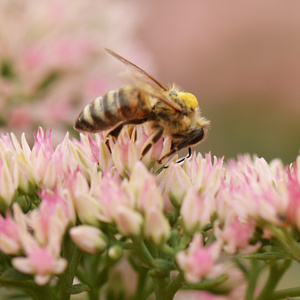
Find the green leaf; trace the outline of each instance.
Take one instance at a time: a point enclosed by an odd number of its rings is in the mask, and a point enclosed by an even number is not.
[[[44,90],[50,86],[58,80],[60,76],[59,72],[53,71],[53,72],[48,74],[48,76],[44,78],[42,82],[40,84],[38,88],[39,91],[43,91]]]
[[[153,262],[154,267],[156,268],[163,269],[169,271],[174,269],[174,264],[172,262],[162,259],[155,259]]]
[[[0,73],[2,77],[9,79],[13,79],[15,76],[13,69],[13,66],[11,61],[7,60],[3,60],[0,66]]]
[[[287,259],[289,258],[288,255],[282,252],[270,252],[266,253],[256,253],[242,256],[246,259],[256,260],[271,261],[283,259]]]
[[[201,282],[197,283],[191,283],[185,282],[185,286],[197,290],[208,290],[214,288],[218,285],[222,283],[228,279],[228,275],[227,274],[223,274],[214,279],[212,279],[202,280]]]
[[[0,279],[2,279],[6,281],[16,281],[31,280],[32,278],[32,276],[27,274],[22,273],[13,268],[9,268],[5,272],[4,271],[0,277]]]
[[[19,195],[13,200],[19,204],[23,212],[26,213],[30,210],[32,204],[31,197],[32,196],[26,195]]]
[[[90,289],[89,286],[85,284],[83,284],[79,283],[81,284],[76,284],[72,285],[72,287],[70,289],[69,293],[75,295],[73,294],[77,294],[88,291],[89,293]]]

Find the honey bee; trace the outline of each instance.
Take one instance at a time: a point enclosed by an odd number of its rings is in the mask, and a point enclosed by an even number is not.
[[[170,136],[171,140],[171,146],[169,151],[157,161],[160,163],[165,158],[184,148],[189,148],[189,153],[191,152],[190,147],[199,143],[205,138],[211,121],[201,116],[201,112],[197,99],[193,94],[184,92],[180,90],[174,85],[169,89],[145,71],[133,63],[111,50],[104,49],[111,55],[127,66],[131,72],[131,81],[130,85],[108,92],[97,98],[85,107],[79,115],[75,123],[74,128],[79,131],[90,132],[96,132],[109,130],[107,136],[111,136],[117,138],[124,125],[141,124],[147,122],[151,127],[153,132],[141,151],[141,158],[145,155],[158,140],[163,136]]]

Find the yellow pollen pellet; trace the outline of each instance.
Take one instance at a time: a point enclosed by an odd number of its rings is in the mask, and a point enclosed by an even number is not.
[[[197,107],[198,106],[198,102],[196,97],[192,94],[191,93],[179,92],[178,94],[178,98],[181,100],[185,101],[188,107],[189,107],[193,109]]]

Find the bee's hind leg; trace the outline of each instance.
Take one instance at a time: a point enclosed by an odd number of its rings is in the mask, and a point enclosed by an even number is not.
[[[139,119],[135,120],[125,121],[120,122],[111,129],[107,134],[107,136],[112,136],[112,137],[117,139],[123,127],[123,126],[128,125],[136,125],[144,123],[147,119],[143,118],[145,119]]]
[[[154,144],[158,142],[158,141],[161,137],[163,133],[164,129],[165,128],[161,126],[157,126],[152,128],[155,129],[154,133],[149,137],[147,142],[145,144],[141,152],[141,159],[145,156]]]
[[[113,138],[117,138],[119,135],[123,127],[126,123],[127,122],[120,122],[107,133],[107,136],[112,136]]]

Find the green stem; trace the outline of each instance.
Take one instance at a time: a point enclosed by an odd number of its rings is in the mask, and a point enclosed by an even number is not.
[[[258,281],[260,273],[262,270],[264,265],[259,261],[252,261],[252,267],[250,271],[248,272],[247,277],[248,283],[248,287],[246,292],[246,296],[245,300],[252,300],[255,290],[257,281]]]
[[[0,285],[6,286],[9,287],[13,287],[22,289],[25,293],[35,300],[45,299],[46,300],[57,300],[57,298],[53,292],[49,285],[43,286],[39,286],[32,281],[22,281],[6,280],[0,279]]]
[[[65,240],[63,246],[63,255],[68,261],[68,266],[60,278],[60,283],[59,300],[69,300],[71,295],[72,286],[76,271],[82,255],[82,253],[73,243],[69,235],[66,235]]]
[[[274,292],[268,299],[272,300],[287,299],[288,299],[300,296],[300,287],[296,288],[286,289],[280,291]]]
[[[184,282],[184,277],[182,272],[180,272],[170,283],[168,278],[162,278],[156,277],[158,278],[153,278],[155,294],[156,296],[156,300],[172,300],[177,291],[181,288]]]
[[[300,262],[300,246],[292,236],[288,230],[283,228],[278,228],[272,225],[267,224],[264,226],[271,230],[275,238],[278,245],[292,258],[298,262]]]
[[[150,278],[147,275],[148,271],[146,268],[142,268],[139,273],[137,286],[135,294],[133,298],[133,300],[140,300],[147,299],[147,298],[149,295],[149,288],[147,284],[148,282],[146,281]]]
[[[300,260],[300,254],[299,256],[300,250],[300,246],[296,241],[290,234],[286,229],[283,229],[284,235],[285,233],[286,240],[290,247],[292,251],[292,256],[299,264]]]
[[[140,256],[141,254],[141,257],[146,265],[149,267],[151,267],[153,264],[153,257],[148,249],[145,244],[144,241],[134,240],[133,241],[135,245],[135,248],[137,251]]]
[[[154,277],[153,280],[155,293],[156,297],[155,299],[158,300],[172,300],[173,298],[168,295],[166,291],[166,288],[168,284],[168,280],[165,278]]]
[[[98,300],[100,297],[100,289],[94,288],[88,293],[88,296],[89,300]]]
[[[291,260],[285,260],[282,264],[278,261],[271,265],[271,266],[268,278],[266,283],[263,289],[259,295],[256,299],[256,300],[260,300],[269,299],[283,275],[290,265],[291,264]]]
[[[173,297],[170,299],[174,299],[173,298],[176,293],[182,286],[184,282],[184,277],[182,272],[180,272],[170,283],[167,287],[167,294],[168,294]]]

